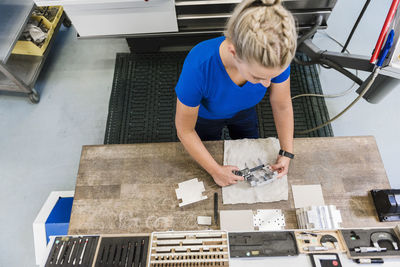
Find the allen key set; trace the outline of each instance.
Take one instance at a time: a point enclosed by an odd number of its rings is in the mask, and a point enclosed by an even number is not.
[[[145,267],[148,253],[147,254],[149,243],[149,236],[108,236],[106,237],[101,237],[100,243],[96,258],[95,267],[109,267],[113,266],[130,267]]]
[[[45,267],[62,266],[66,266],[71,267],[75,266],[84,267],[88,267],[92,266],[93,258],[96,250],[99,237],[97,236],[86,236],[76,237],[67,236],[63,237],[57,237],[55,240],[46,263]]]

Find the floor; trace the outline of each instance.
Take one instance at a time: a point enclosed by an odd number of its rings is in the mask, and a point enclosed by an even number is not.
[[[124,39],[77,40],[74,29],[62,28],[46,66],[39,78],[35,88],[41,92],[41,102],[37,105],[31,104],[24,98],[0,95],[0,206],[3,215],[0,219],[0,224],[2,239],[0,243],[0,267],[21,266],[35,266],[33,242],[32,223],[44,202],[51,191],[65,191],[74,189],[82,145],[97,144],[103,143],[109,97],[113,75],[115,53],[129,51]],[[332,124],[335,136],[372,135],[376,138],[392,188],[400,188],[400,169],[397,156],[400,147],[396,132],[400,131],[400,118],[397,114],[400,84],[390,95],[377,104],[370,104],[362,100],[343,116]],[[390,0],[372,1],[349,47],[350,51],[356,54],[370,55],[391,2]],[[328,33],[343,43],[364,3],[360,1],[339,1],[329,20]],[[336,93],[341,92],[350,86],[351,82],[346,78],[332,70],[321,69],[320,75],[322,87],[325,93]],[[331,117],[337,114],[356,97],[357,93],[351,93],[344,97],[326,100]],[[333,51],[341,51],[337,45],[322,34],[316,34],[315,41],[321,48]],[[364,80],[366,73],[359,74]]]

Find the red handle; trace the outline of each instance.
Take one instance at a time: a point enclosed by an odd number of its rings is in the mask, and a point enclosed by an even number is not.
[[[391,21],[392,21],[395,14],[400,1],[400,0],[393,0],[392,4],[390,8],[384,24],[382,28],[381,32],[375,47],[374,52],[370,60],[370,63],[374,64],[378,57],[382,47],[385,38],[389,28]]]

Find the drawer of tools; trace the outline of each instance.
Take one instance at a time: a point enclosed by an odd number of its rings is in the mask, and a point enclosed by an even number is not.
[[[94,255],[97,247],[99,236],[84,236],[76,237],[66,236],[64,237],[56,237],[56,238],[50,251],[45,267],[71,267],[75,266],[82,267],[91,267],[93,262]]]
[[[102,235],[94,267],[109,267],[113,266],[132,267],[145,267],[148,254],[149,240],[149,236],[133,236],[103,237]]]

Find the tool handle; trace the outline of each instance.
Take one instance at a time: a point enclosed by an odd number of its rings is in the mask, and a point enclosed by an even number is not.
[[[383,65],[384,60],[385,60],[388,53],[393,44],[394,34],[394,30],[392,29],[388,35],[387,40],[384,47],[381,52],[379,58],[378,63],[377,61],[377,66],[380,67]]]
[[[400,0],[393,0],[392,4],[390,8],[387,16],[383,26],[379,37],[377,42],[372,56],[370,60],[370,63],[375,63],[381,50],[383,43],[391,22],[392,21],[398,7]]]

